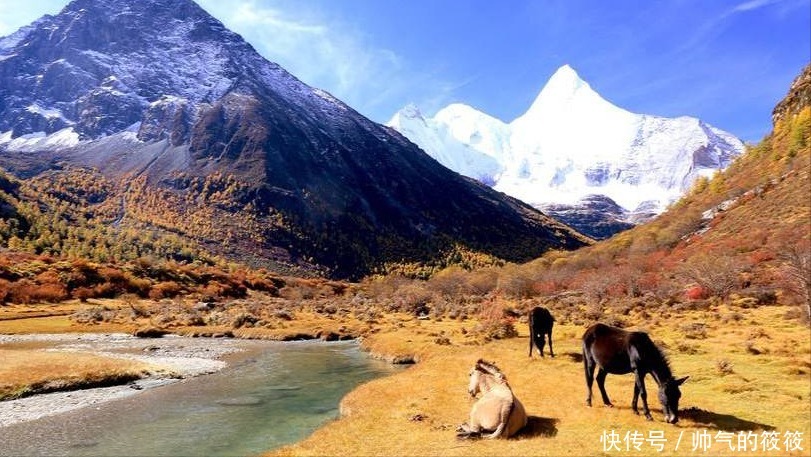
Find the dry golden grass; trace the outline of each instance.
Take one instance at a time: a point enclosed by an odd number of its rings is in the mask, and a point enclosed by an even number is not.
[[[55,304],[37,304],[19,305],[9,304],[0,306],[0,334],[60,333],[101,332],[130,332],[136,327],[135,323],[126,324],[118,323],[80,324],[70,319],[71,315],[82,309],[94,305],[81,303],[76,300]],[[121,300],[103,299],[105,300],[93,300],[94,303],[111,308],[119,308],[124,306]]]
[[[774,306],[749,309],[720,305],[692,311],[673,311],[668,318],[643,318],[631,311],[624,320],[647,332],[668,352],[675,375],[691,375],[683,388],[682,417],[678,426],[664,424],[654,382],[648,377],[649,398],[655,421],[650,423],[630,412],[633,376],[609,376],[606,387],[616,408],[602,408],[595,385],[595,407],[587,409],[579,340],[586,325],[557,324],[554,331],[556,359],[527,358],[527,324],[516,323],[520,337],[481,344],[472,331],[477,321],[445,319],[420,320],[408,314],[381,314],[372,320],[348,314],[325,315],[306,311],[295,312],[291,319],[266,327],[175,326],[170,330],[177,333],[230,331],[237,337],[275,339],[331,333],[363,336],[363,347],[375,355],[390,360],[415,360],[419,363],[402,373],[365,384],[349,394],[342,402],[344,417],[325,426],[303,442],[277,450],[270,455],[600,455],[620,452],[605,452],[600,437],[614,430],[622,437],[629,432],[638,432],[646,438],[652,432],[662,432],[667,440],[662,456],[691,454],[691,437],[704,430],[710,433],[750,431],[758,435],[770,428],[781,434],[796,431],[803,432],[805,450],[811,448],[809,389],[811,382],[811,339],[806,326],[784,317],[790,307]],[[456,441],[455,428],[466,419],[472,402],[465,392],[468,371],[478,357],[497,361],[531,417],[527,432],[515,439],[490,441]],[[58,316],[4,320],[4,311],[19,313],[23,311],[0,306],[0,333],[23,333],[65,331],[108,331],[126,327],[119,323],[78,324],[61,314],[87,305],[75,303],[57,306]],[[64,379],[76,368],[72,354],[70,364],[44,363],[49,374],[29,384]],[[6,365],[7,351],[1,353],[3,372],[18,378],[31,371],[28,365]],[[116,376],[118,368],[89,364],[86,376]],[[718,443],[702,455],[730,454],[728,447]],[[642,455],[657,453],[646,443],[640,452],[621,452]],[[149,323],[149,318],[131,322],[131,326]],[[103,306],[114,307],[121,304],[111,300]],[[674,449],[679,436],[683,436],[679,449]]]
[[[81,353],[63,352],[47,352],[35,349],[0,349],[0,401],[34,394],[52,391],[72,390],[80,388],[120,384],[143,377],[147,374],[149,366],[140,362],[104,357]]]
[[[595,408],[586,407],[580,339],[584,326],[562,325],[555,326],[555,359],[527,358],[527,330],[520,325],[521,337],[495,341],[481,346],[470,344],[460,327],[471,324],[452,321],[407,323],[392,332],[381,331],[366,338],[363,345],[376,352],[414,353],[421,362],[398,375],[369,382],[349,394],[342,402],[343,417],[325,426],[303,442],[282,448],[268,455],[607,455],[600,437],[614,430],[622,437],[628,432],[638,432],[644,437],[661,430],[667,440],[663,455],[682,455],[692,453],[692,437],[702,433],[751,431],[760,437],[763,431],[772,429],[779,433],[782,452],[770,451],[768,455],[787,455],[782,439],[785,432],[802,431],[806,456],[811,432],[809,397],[811,353],[808,329],[783,318],[786,307],[737,310],[721,307],[711,311],[691,312],[646,331],[667,350],[675,374],[692,376],[682,388],[681,421],[677,426],[664,424],[654,382],[648,377],[649,398],[655,421],[649,422],[629,410],[633,389],[633,376],[609,376],[605,386],[616,407],[602,408],[595,384]],[[496,361],[506,374],[518,398],[524,403],[531,420],[527,432],[515,439],[487,441],[457,441],[454,428],[467,419],[471,402],[465,391],[469,369],[479,357]],[[707,323],[706,338],[681,341],[681,324],[694,321]],[[727,444],[716,443],[701,456],[731,454]],[[658,453],[646,442],[639,451],[621,451],[626,454],[646,455]],[[449,336],[452,345],[438,345],[432,341],[440,331]],[[728,360],[732,373],[719,372],[719,360]],[[730,324],[723,324],[729,313],[739,313],[740,319]],[[674,449],[681,434],[679,449]]]

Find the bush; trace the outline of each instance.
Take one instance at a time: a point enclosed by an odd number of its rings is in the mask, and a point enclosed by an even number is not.
[[[694,286],[689,288],[685,292],[685,298],[689,300],[704,300],[709,298],[710,294],[707,290],[700,286]]]
[[[398,288],[395,295],[394,299],[396,310],[413,315],[429,314],[430,310],[428,305],[431,301],[433,295],[431,291],[426,288],[424,283],[420,281],[415,280]]]
[[[86,303],[88,299],[97,297],[94,293],[94,289],[89,287],[77,287],[72,292],[72,296],[77,299],[82,303]]]
[[[730,293],[741,285],[739,274],[742,269],[741,263],[734,258],[722,255],[708,255],[704,254],[689,259],[680,269],[680,275],[704,289],[710,295],[726,300]]]
[[[4,279],[0,279],[0,304],[5,304],[9,297],[12,287],[12,283]]]
[[[180,294],[181,290],[180,285],[173,281],[165,281],[157,284],[152,287],[148,294],[149,298],[157,301],[166,298],[173,298]]]
[[[506,296],[519,299],[524,298],[531,298],[534,294],[533,280],[529,272],[517,265],[508,265],[503,267],[498,278],[497,285],[497,290]]]
[[[243,312],[238,314],[232,319],[231,326],[234,328],[239,328],[245,326],[251,326],[260,320],[257,317],[247,313]]]
[[[32,303],[37,301],[54,302],[62,301],[68,298],[67,288],[61,281],[58,273],[52,270],[47,270],[37,274],[35,282],[27,279],[23,279],[10,285],[10,290],[7,292],[13,302],[23,304]]]
[[[689,324],[683,324],[680,328],[686,338],[691,339],[707,339],[707,328],[706,324],[702,323],[691,323]]]
[[[514,319],[505,315],[503,307],[500,303],[494,302],[490,302],[483,305],[479,317],[479,323],[473,330],[474,333],[482,337],[486,341],[493,339],[503,339],[517,337],[518,333],[514,325]]]

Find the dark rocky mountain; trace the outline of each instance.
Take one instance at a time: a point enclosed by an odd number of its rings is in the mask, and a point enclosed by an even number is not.
[[[55,16],[46,16],[0,41],[0,165],[23,177],[76,166],[95,169],[116,186],[107,196],[120,207],[114,226],[136,222],[191,238],[214,252],[256,266],[295,264],[336,277],[355,278],[395,263],[434,262],[452,252],[470,252],[512,261],[528,260],[551,248],[573,249],[589,243],[589,239],[527,205],[444,168],[396,131],[372,122],[326,92],[305,85],[276,64],[263,59],[251,46],[190,0],[75,0]]]
[[[597,240],[606,239],[622,231],[627,230],[635,226],[637,222],[634,218],[636,213],[630,213],[608,197],[603,195],[588,195],[573,205],[563,204],[546,204],[541,207],[545,213],[574,228],[584,234]],[[656,215],[653,211],[648,219]]]

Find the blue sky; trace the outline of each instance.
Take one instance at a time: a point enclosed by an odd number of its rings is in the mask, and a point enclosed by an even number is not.
[[[306,83],[327,90],[376,122],[385,122],[406,103],[416,103],[428,116],[453,101],[465,103],[508,122],[524,112],[559,65],[570,64],[601,96],[629,111],[672,117],[682,115],[696,116],[747,141],[758,141],[770,129],[771,109],[785,94],[792,80],[811,57],[811,0],[504,0],[199,0],[200,5],[246,39],[267,59],[277,62]],[[0,0],[0,37],[42,15],[58,13],[67,0]]]

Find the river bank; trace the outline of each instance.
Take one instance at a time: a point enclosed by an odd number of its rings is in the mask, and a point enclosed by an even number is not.
[[[219,371],[241,358],[248,357],[261,343],[256,341],[236,339],[191,338],[169,335],[159,338],[138,338],[122,333],[76,333],[70,334],[48,334],[0,335],[0,349],[35,349],[43,351],[75,353],[138,361],[149,367],[141,378],[120,385],[44,393],[0,402],[0,427],[50,416],[130,396],[144,390]]]
[[[397,367],[368,357],[355,341],[305,341],[291,342],[253,341],[258,347],[224,356],[229,365],[216,373],[192,377],[157,388],[143,389],[136,395],[98,403],[66,413],[15,424],[0,428],[0,455],[53,455],[90,456],[125,455],[173,456],[211,456],[256,455],[303,439],[318,428],[338,417],[340,400],[349,392],[367,381],[401,371]],[[215,340],[242,345],[241,340]]]

